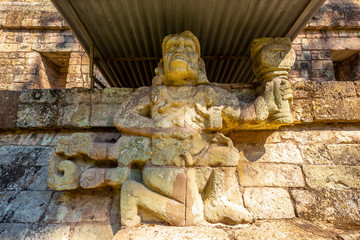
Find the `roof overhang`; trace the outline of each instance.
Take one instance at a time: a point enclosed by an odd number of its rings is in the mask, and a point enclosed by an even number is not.
[[[325,0],[198,0],[76,0],[51,0],[55,6],[64,17],[86,51],[89,53],[93,45],[95,63],[111,86],[116,87],[137,87],[151,84],[155,68],[161,56],[161,45],[163,37],[171,33],[179,33],[189,29],[200,39],[201,53],[205,61],[209,81],[223,83],[249,83],[254,81],[254,76],[251,70],[250,47],[252,40],[259,37],[289,37],[293,40],[308,22]]]

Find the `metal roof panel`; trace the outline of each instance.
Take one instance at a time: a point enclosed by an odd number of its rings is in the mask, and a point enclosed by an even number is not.
[[[88,53],[92,42],[94,46],[94,57],[98,67],[111,86],[124,87],[135,87],[150,85],[158,61],[161,57],[161,45],[163,37],[171,33],[179,33],[189,29],[200,39],[201,53],[205,61],[208,77],[211,82],[232,83],[242,82],[247,83],[254,81],[249,54],[252,40],[259,37],[289,37],[293,40],[325,0],[180,0],[60,0],[51,0],[63,16]]]

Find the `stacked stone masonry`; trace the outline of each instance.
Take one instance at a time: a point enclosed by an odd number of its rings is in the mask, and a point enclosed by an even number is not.
[[[0,90],[35,89],[50,89],[80,87],[90,87],[89,70],[89,58],[61,16],[49,0],[43,1],[37,0],[31,1],[0,1]],[[102,79],[101,75],[96,71],[98,78]]]
[[[360,239],[360,75],[353,74],[350,78],[335,72],[334,55],[345,52],[355,59],[360,49],[360,6],[357,1],[331,0],[324,5],[302,33],[292,44],[298,58],[290,74],[294,98],[292,113],[295,122],[293,126],[282,127],[278,130],[258,131],[234,131],[229,136],[240,153],[238,177],[244,205],[256,219],[254,223],[231,227],[219,224],[215,227],[188,227],[181,229],[165,226],[155,226],[151,223],[125,229],[119,239],[170,239],[175,236],[183,239]],[[59,192],[51,191],[47,184],[49,157],[59,139],[79,132],[95,134],[97,142],[114,143],[121,135],[114,127],[114,117],[120,105],[135,89],[116,89],[92,90],[81,88],[61,90],[42,90],[0,91],[0,239],[112,239],[120,227],[120,191],[107,187],[96,190],[78,190]],[[0,1],[1,36],[0,41],[0,90],[18,90],[26,88],[57,88],[88,87],[88,58],[75,38],[49,1]],[[59,52],[66,61],[67,75],[65,83],[51,82],[48,76],[50,65],[47,61],[57,59],[50,54]],[[220,86],[242,99],[255,99],[255,94],[252,86],[239,84]],[[360,63],[356,62],[351,68],[356,70]],[[61,73],[61,68],[57,68],[57,74]]]
[[[1,234],[7,236],[17,233],[20,239],[36,239],[51,236],[69,239],[110,239],[120,229],[119,202],[119,191],[108,188],[96,190],[82,190],[63,192],[54,192],[47,187],[47,177],[49,156],[59,138],[78,132],[95,133],[98,142],[114,142],[121,136],[113,127],[113,119],[116,108],[134,90],[130,89],[111,89],[99,90],[73,89],[71,90],[45,90],[3,91],[0,95],[4,99],[12,99],[5,105],[16,109],[7,122],[13,122],[11,126],[1,123],[3,131],[0,135],[1,205]],[[327,114],[328,123],[298,122],[295,126],[283,127],[278,130],[264,131],[233,131],[230,136],[241,157],[238,171],[241,190],[245,207],[253,214],[259,229],[265,229],[271,226],[281,231],[296,232],[301,236],[307,236],[311,239],[330,239],[335,236],[359,236],[360,206],[358,202],[360,197],[360,164],[359,160],[360,146],[359,116],[333,120],[331,112]],[[235,228],[218,229],[220,235],[224,233],[244,240],[247,232],[256,232],[255,227],[251,224]],[[231,92],[239,96],[243,96],[242,90],[249,93],[248,89],[239,87]],[[190,234],[201,234],[202,230],[192,226]],[[155,234],[144,228],[146,224],[140,230],[147,234]],[[313,225],[318,221],[323,221],[329,225]],[[332,89],[344,83],[335,81]],[[129,236],[138,236],[129,228]],[[341,230],[331,227],[332,225],[349,230]],[[348,91],[343,90],[336,92],[341,95]],[[166,236],[168,230],[160,228]],[[315,86],[324,84],[311,82]],[[29,123],[28,119],[39,119]],[[60,113],[57,109],[67,109]],[[299,91],[295,91],[295,96],[299,95]],[[313,95],[320,94],[314,90]]]

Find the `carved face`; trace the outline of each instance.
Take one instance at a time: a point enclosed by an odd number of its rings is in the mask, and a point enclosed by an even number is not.
[[[196,83],[198,79],[198,66],[199,56],[197,52],[196,45],[193,39],[185,36],[178,35],[169,38],[164,46],[163,52],[164,70],[165,77],[163,81],[164,85],[191,85]]]

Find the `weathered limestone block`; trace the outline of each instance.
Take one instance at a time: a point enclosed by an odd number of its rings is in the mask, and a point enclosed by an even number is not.
[[[49,204],[47,214],[46,212],[45,221],[49,223],[83,222],[96,222],[107,221],[109,216],[109,211],[111,203],[111,192],[103,190],[86,190],[88,191],[68,192],[59,192],[54,194]]]
[[[213,240],[228,240],[227,234],[224,230],[216,228],[206,227],[190,227],[178,228],[163,226],[146,227],[146,225],[143,225],[138,228],[128,228],[121,230],[114,236],[113,240],[143,240],[145,235],[149,239],[165,240],[177,238],[175,239]]]
[[[297,214],[302,218],[313,221],[319,220],[331,222],[338,226],[358,229],[360,218],[360,206],[359,202],[360,198],[360,190],[350,190],[342,191],[326,189],[321,190],[292,190],[291,193],[295,201],[295,206]]]
[[[92,105],[91,111],[90,126],[94,126],[99,127],[97,126],[106,127],[114,127],[114,113],[118,111],[119,106],[117,105],[97,104],[96,105]]]
[[[329,145],[323,144],[307,144],[306,145],[302,145],[298,146],[300,147],[304,162],[304,164],[313,164],[317,165],[324,164],[335,164],[332,159],[329,153],[328,146]]]
[[[51,127],[56,126],[58,113],[58,109],[56,105],[50,104],[27,104],[25,105],[23,104],[18,105],[17,120],[16,126],[21,128],[36,127]]]
[[[243,145],[237,144],[236,146],[240,153],[240,161],[248,162],[246,161],[261,163],[279,163],[302,164],[302,158],[299,150],[295,144],[289,143],[279,143],[277,144],[256,144],[258,145],[242,144]]]
[[[14,128],[16,125],[17,114],[19,101],[19,92],[11,91],[1,91],[0,94],[0,102],[1,100],[0,109],[0,116],[2,116],[0,119],[0,128]]]
[[[90,119],[91,109],[90,105],[84,104],[71,104],[73,105],[63,106],[59,109],[58,115],[59,114],[58,122],[57,126],[70,127],[88,127],[90,124]]]
[[[1,223],[0,226],[0,237],[3,239],[24,239],[30,229],[31,225],[27,223]]]
[[[72,239],[76,239],[83,240],[81,239],[92,240],[100,239],[105,240],[109,240],[113,239],[113,234],[114,236],[111,226],[108,224],[98,224],[100,223],[95,224],[87,223],[88,224],[84,224],[76,226],[73,234]]]
[[[360,144],[331,144],[327,145],[327,147],[329,149],[329,153],[333,160],[334,164],[353,165],[360,165]]]
[[[30,229],[24,240],[32,240],[39,239],[37,240],[57,239],[62,239],[66,240],[70,238],[70,226],[68,225],[49,224],[44,227],[40,227],[35,229]]]
[[[60,91],[53,89],[35,89],[33,90],[25,90],[21,91],[20,96],[20,103],[24,104],[27,103],[37,104],[42,103],[55,104],[58,100]]]
[[[291,201],[290,197],[289,192],[284,189],[280,188],[257,188],[251,187],[249,188],[245,188],[244,193],[244,199],[245,205],[255,218],[260,219],[267,219],[265,218],[273,219],[294,218],[295,216],[294,208]]]
[[[131,88],[106,88],[102,91],[101,96],[100,103],[107,104],[119,104],[123,103],[128,96],[133,92],[133,89]]]
[[[0,191],[1,198],[0,205],[0,221],[4,221],[5,218],[11,208],[11,204],[14,199],[19,195],[19,192],[15,191]]]
[[[305,122],[303,123],[309,122],[309,123],[313,122],[314,118],[313,106],[312,105],[312,100],[306,99],[294,99],[294,102],[292,107],[292,111],[295,123],[300,122]]]
[[[305,182],[300,167],[294,165],[286,164],[276,164],[254,163],[242,163],[239,167],[239,181],[241,186],[278,187],[305,187]]]
[[[33,165],[38,166],[42,166],[47,165],[48,160],[52,150],[52,148],[50,147],[34,146],[0,146],[0,165],[13,165],[15,164],[25,166],[31,166]]]
[[[325,231],[313,224],[303,221],[296,220],[292,221],[286,220],[279,220],[277,221],[259,221],[255,224],[251,225],[250,227],[237,230],[234,231],[234,239],[238,240],[259,239],[268,239],[291,240],[306,240],[310,239],[315,240],[329,240],[334,239],[336,235],[329,232]]]
[[[360,148],[360,144],[310,144],[308,145],[301,145],[300,148],[302,152],[304,159],[304,164],[327,165],[359,165],[360,159],[359,160]],[[345,141],[353,141],[353,138],[349,138],[349,139]],[[340,136],[342,140],[346,140]]]
[[[62,104],[66,105],[77,104],[90,104],[91,102],[92,92],[95,91],[90,89],[84,88],[72,88],[70,89],[65,89],[57,90],[59,93],[59,100],[60,100]]]
[[[8,190],[7,191],[15,190],[20,191],[18,190],[23,190],[29,187],[33,180],[33,176],[34,176],[36,172],[36,168],[34,167],[30,167],[14,165],[11,165],[7,166],[0,166],[0,191]]]
[[[52,193],[51,191],[23,191],[18,194],[14,200],[10,202],[6,209],[6,216],[4,217],[7,221],[12,222],[35,223],[38,222],[40,218],[43,214],[47,207],[51,197]],[[9,193],[5,192],[2,194],[6,195]]]
[[[328,188],[338,190],[344,190],[352,188],[355,189],[360,189],[359,181],[360,183],[360,166],[333,165],[304,165],[303,168],[305,176],[306,181],[310,188],[317,189]]]
[[[325,128],[320,130],[319,129],[315,129],[315,130],[310,127],[308,128],[304,127],[306,128],[292,128],[284,129],[286,128],[283,129],[288,131],[284,132],[280,133],[282,139],[286,141],[293,141],[297,143],[305,145],[306,144],[323,144],[324,142],[329,143],[336,143],[337,141],[337,137],[336,132],[329,128]],[[306,130],[308,131],[303,131]]]

